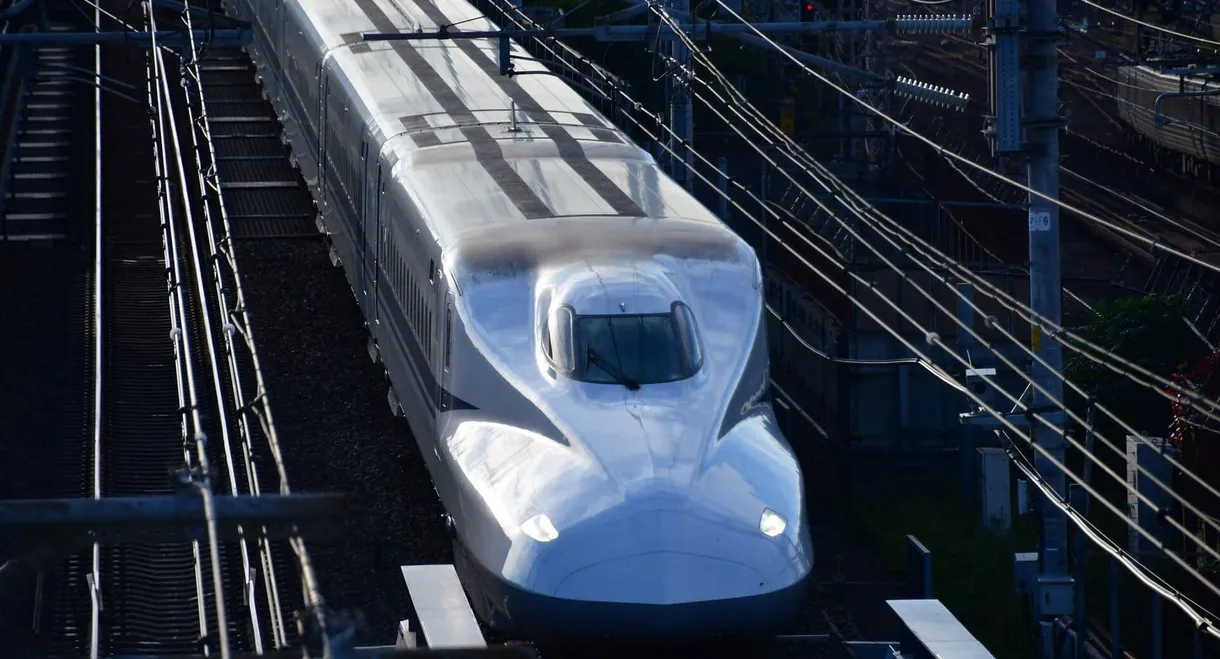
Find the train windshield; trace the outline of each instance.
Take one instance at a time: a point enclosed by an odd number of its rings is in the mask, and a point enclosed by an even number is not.
[[[562,362],[560,370],[566,375],[580,381],[603,384],[620,384],[634,390],[643,385],[677,381],[693,376],[702,365],[702,355],[692,313],[686,305],[676,302],[669,314],[572,315],[565,307],[552,319],[550,337],[553,349],[549,356]],[[568,327],[575,341],[566,340]]]

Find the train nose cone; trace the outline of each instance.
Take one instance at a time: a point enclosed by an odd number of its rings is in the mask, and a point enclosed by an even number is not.
[[[654,551],[606,561],[580,569],[563,579],[555,593],[563,599],[655,604],[660,605],[719,599],[764,591],[766,580],[754,568],[729,560],[675,551]]]
[[[811,565],[804,528],[771,538],[761,533],[757,517],[750,523],[734,519],[722,511],[699,510],[692,506],[658,506],[653,504],[629,506],[634,510],[617,510],[566,530],[536,556],[527,588],[536,595],[534,615],[554,621],[562,619],[564,632],[590,636],[610,636],[624,639],[698,637],[726,631],[763,634],[784,631],[804,596],[804,587]]]

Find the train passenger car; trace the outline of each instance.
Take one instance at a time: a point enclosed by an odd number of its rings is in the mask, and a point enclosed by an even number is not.
[[[1220,87],[1216,82],[1194,77],[1182,78],[1176,75],[1163,74],[1151,68],[1142,66],[1126,66],[1115,69],[1117,107],[1120,118],[1139,134],[1163,147],[1214,165],[1220,165]],[[1161,115],[1170,121],[1157,125],[1155,109],[1156,98],[1166,95],[1161,105]],[[1173,96],[1183,92],[1194,94],[1193,96]],[[1214,90],[1217,94],[1203,95]]]
[[[230,0],[230,10],[255,22],[254,60],[319,208],[319,221],[366,317],[373,355],[385,364],[392,407],[407,418],[455,532],[456,565],[476,613],[491,625],[513,636],[537,640],[617,636],[625,638],[702,636],[718,632],[771,633],[792,619],[813,562],[801,470],[771,411],[761,271],[753,250],[660,169],[650,157],[557,78],[514,46],[518,77],[499,76],[496,45],[486,40],[363,42],[364,32],[496,29],[464,0]]]

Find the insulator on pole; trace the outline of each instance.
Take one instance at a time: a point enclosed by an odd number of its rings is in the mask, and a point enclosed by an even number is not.
[[[961,33],[968,33],[974,30],[976,20],[971,15],[961,14],[953,15],[900,15],[894,18],[894,29],[896,34],[903,35],[930,34]]]
[[[894,91],[900,95],[931,104],[962,111],[966,108],[969,101],[969,95],[942,87],[900,76],[895,79]]]

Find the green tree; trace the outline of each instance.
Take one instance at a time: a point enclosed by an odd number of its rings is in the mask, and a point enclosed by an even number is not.
[[[1183,296],[1176,295],[1120,298],[1099,303],[1091,312],[1081,312],[1067,319],[1067,325],[1075,334],[1166,379],[1183,363],[1193,363],[1209,351],[1182,318]],[[1171,403],[1154,390],[1076,352],[1065,350],[1065,376],[1080,386],[1099,403],[1120,416],[1136,429],[1152,436],[1167,436],[1172,418]],[[1123,430],[1112,421],[1099,414],[1097,418],[1102,434],[1114,439],[1123,438]],[[1087,404],[1080,395],[1068,391],[1068,400],[1075,411],[1085,416]]]

